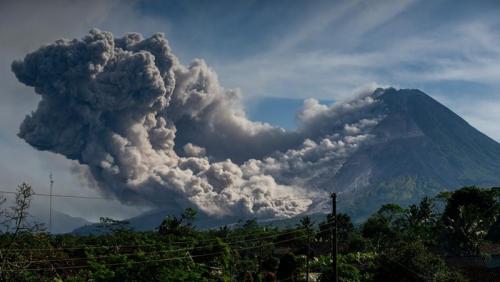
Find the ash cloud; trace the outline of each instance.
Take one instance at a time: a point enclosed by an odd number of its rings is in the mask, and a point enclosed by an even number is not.
[[[12,69],[19,81],[33,88],[41,98],[38,108],[22,122],[18,135],[35,148],[61,154],[86,166],[91,176],[103,193],[127,203],[145,203],[157,206],[194,204],[207,213],[215,215],[292,216],[307,210],[313,201],[303,197],[322,193],[319,187],[322,173],[334,174],[348,156],[360,146],[373,138],[369,131],[384,117],[375,98],[366,94],[340,105],[326,106],[307,99],[299,116],[301,127],[292,133],[268,124],[248,120],[241,105],[239,91],[222,88],[215,72],[202,60],[195,60],[188,66],[182,65],[172,52],[164,35],[157,34],[145,39],[139,34],[133,33],[117,39],[109,32],[93,30],[79,41],[62,39],[41,48],[12,64]]]

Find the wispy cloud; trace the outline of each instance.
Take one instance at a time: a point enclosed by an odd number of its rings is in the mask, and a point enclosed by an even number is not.
[[[220,77],[232,79],[231,84],[239,85],[253,94],[267,95],[265,89],[272,88],[274,83],[283,85],[282,95],[290,95],[289,84],[310,84],[317,85],[306,92],[302,92],[302,96],[336,97],[347,89],[374,81],[390,84],[412,85],[419,83],[456,80],[499,85],[500,69],[500,45],[498,32],[494,31],[492,27],[484,24],[475,23],[456,26],[451,29],[439,30],[431,34],[414,35],[396,42],[386,42],[371,50],[346,52],[334,50],[297,51],[269,56],[261,56],[217,67],[225,74]],[[317,89],[330,89],[324,93],[317,93]],[[241,78],[238,74],[245,75]]]
[[[487,122],[487,118],[494,118],[494,111],[485,98],[496,101],[500,93],[492,90],[500,87],[500,21],[494,11],[500,12],[500,5],[485,8],[484,12],[453,13],[454,3],[442,1],[430,8],[417,1],[405,1],[377,3],[361,1],[357,2],[352,1],[317,10],[317,15],[305,21],[300,29],[292,31],[272,48],[257,55],[244,57],[240,60],[220,61],[215,66],[224,84],[233,87],[240,87],[247,96],[276,96],[305,98],[310,97],[339,100],[347,98],[354,88],[374,82],[386,85],[410,88],[420,88],[433,96],[447,97],[452,101],[458,94],[461,98],[458,102],[450,104],[459,114],[463,114],[470,123],[499,140],[499,130]],[[471,91],[470,85],[481,85],[482,93]],[[480,108],[464,111],[474,101]],[[415,15],[417,11],[427,12],[426,18]],[[492,114],[487,117],[478,109],[484,109]],[[477,5],[474,9],[481,10],[483,6]],[[445,16],[448,12],[454,16]],[[419,29],[418,25],[427,27]]]

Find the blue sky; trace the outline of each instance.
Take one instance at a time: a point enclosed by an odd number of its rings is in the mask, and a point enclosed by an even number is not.
[[[2,41],[0,48],[0,176],[7,190],[22,181],[36,182],[38,191],[46,193],[49,173],[54,172],[60,193],[94,195],[94,191],[85,187],[71,172],[72,163],[59,156],[35,150],[16,137],[18,126],[26,114],[35,109],[38,100],[33,91],[17,82],[10,70],[10,63],[42,45],[62,37],[71,38],[80,37],[94,27],[113,32],[117,36],[132,31],[149,35],[156,32],[165,32],[175,53],[185,65],[195,58],[203,58],[217,72],[223,86],[241,90],[250,117],[293,129],[294,113],[300,106],[302,99],[312,97],[325,101],[337,101],[349,98],[360,89],[372,85],[419,88],[452,109],[474,126],[500,142],[500,129],[497,125],[500,113],[500,1],[456,1],[446,0],[424,1],[411,0],[385,1],[228,1],[118,1],[50,1],[1,1],[0,6],[0,34]],[[104,213],[108,216],[124,217],[138,213],[141,208],[127,207],[115,202],[95,203],[91,204],[67,201],[55,204],[59,210],[93,219]]]
[[[496,112],[478,112],[479,108],[490,107],[499,103],[500,70],[498,63],[500,56],[500,4],[496,1],[285,1],[246,1],[144,1],[138,3],[139,13],[166,21],[166,32],[175,51],[185,64],[195,57],[204,58],[217,72],[225,87],[241,88],[246,100],[269,96],[299,99],[313,97],[329,100],[341,100],[350,96],[357,88],[372,84],[421,89],[452,108],[474,125],[495,139],[500,141],[500,130],[496,128]],[[260,112],[249,111],[250,116],[262,116]]]

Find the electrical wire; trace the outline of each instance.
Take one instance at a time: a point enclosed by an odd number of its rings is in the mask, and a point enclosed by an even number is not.
[[[187,240],[183,241],[178,241],[161,243],[149,244],[127,245],[94,245],[78,247],[40,248],[1,249],[0,251],[55,251],[72,250],[93,249],[125,248],[144,247],[162,246],[172,244],[177,244],[194,243],[192,241]],[[296,233],[301,231],[306,228],[300,228],[289,232],[279,233],[278,235],[284,235]],[[204,242],[214,242],[220,239],[224,238],[216,238],[203,240],[193,241],[199,243]],[[239,236],[230,237],[230,242],[234,239],[247,237],[249,235],[243,235]],[[256,238],[254,239],[244,240],[246,241],[254,241],[262,238]],[[269,234],[268,238],[270,238],[277,235],[270,235]],[[267,237],[262,237],[263,239]]]
[[[137,261],[117,263],[105,264],[103,265],[107,266],[113,266],[133,264],[139,264],[143,263],[156,262],[177,260],[190,259],[200,257],[210,256],[220,254],[225,251],[218,251],[220,252],[215,252],[207,254],[196,255],[192,255],[177,257],[151,260]],[[298,237],[269,243],[262,244],[255,246],[235,249],[235,251],[239,251],[255,249],[287,242],[294,241],[294,240],[306,238],[308,235]],[[78,269],[87,268],[91,265],[78,265],[76,266],[64,266],[60,267],[40,268],[28,268],[22,269],[25,271],[40,271],[53,270],[74,269]],[[19,271],[17,270],[5,270],[8,271]],[[33,263],[31,262],[25,262],[28,263]]]
[[[30,252],[39,251],[69,251],[73,250],[96,249],[126,248],[143,247],[149,247],[169,245],[177,245],[196,242],[197,243],[214,242],[220,239],[223,240],[226,238],[217,237],[219,238],[208,239],[202,240],[189,240],[168,242],[151,244],[117,245],[89,245],[78,247],[64,247],[42,248],[28,248],[6,249],[0,249],[0,251],[7,252],[25,252],[32,251]],[[228,236],[229,241],[223,241],[227,243],[235,242],[239,242],[236,239],[247,237],[249,236],[245,234],[246,235],[232,236]],[[278,234],[278,236],[282,235],[286,235],[296,233],[304,230],[308,228],[302,227],[304,228],[295,229],[291,231],[287,232],[282,232]],[[244,241],[252,241],[264,239],[267,237],[261,237],[247,240]],[[329,224],[335,220],[326,218],[326,221],[322,224]],[[269,235],[267,238],[273,237],[274,235]]]
[[[55,194],[39,193],[35,192],[34,191],[33,196],[58,197],[67,198],[92,199],[106,200],[110,200],[110,198],[102,197],[91,196],[69,195],[59,194]],[[322,198],[300,197],[296,197],[292,198],[288,197],[279,197],[275,198],[271,198],[274,200],[311,200],[320,199]],[[201,203],[227,203],[226,201],[220,200],[202,200],[186,199],[192,202]],[[10,191],[0,190],[0,193],[7,194],[16,194],[18,193],[14,191]],[[165,201],[168,202],[173,202],[178,203],[175,201]]]
[[[297,229],[291,232],[280,233],[273,235],[245,240],[223,241],[225,243],[229,245],[233,245],[239,243],[246,243],[264,240],[267,239],[271,239],[278,236],[294,234],[299,232],[305,230],[305,228],[300,228],[302,229]],[[173,249],[160,251],[154,251],[160,253],[166,253],[182,251],[186,250],[203,249],[212,245],[205,245],[203,246],[189,247],[177,249]],[[95,258],[97,257],[80,257],[78,258],[69,258],[49,260],[29,261],[32,262],[39,262],[60,261],[83,260],[87,259]],[[99,256],[99,258],[111,257],[118,255],[134,255],[138,253],[136,252],[134,253],[123,253],[108,255]],[[63,250],[61,249],[48,249],[46,250],[54,251]],[[162,244],[151,244],[155,246]],[[152,253],[150,252],[142,252],[145,253]],[[29,248],[24,250],[30,250]],[[139,245],[134,245],[137,246]],[[105,246],[108,247],[110,246]]]

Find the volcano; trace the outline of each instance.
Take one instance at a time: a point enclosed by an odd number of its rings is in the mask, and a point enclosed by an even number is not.
[[[224,87],[219,83],[216,73],[202,60],[196,60],[185,67],[172,52],[165,35],[159,33],[145,39],[139,34],[129,34],[117,39],[111,33],[94,29],[80,40],[60,40],[39,49],[12,63],[12,70],[20,82],[33,88],[41,98],[36,110],[26,116],[20,126],[18,136],[36,149],[56,153],[80,164],[84,175],[106,195],[127,204],[146,205],[154,209],[178,212],[188,207],[194,207],[207,216],[220,219],[239,217],[268,219],[287,218],[317,211],[327,204],[329,192],[336,191],[340,197],[339,207],[356,217],[366,216],[381,204],[390,202],[404,205],[418,200],[423,196],[468,185],[490,186],[500,184],[500,145],[475,129],[458,116],[419,90],[367,89],[351,100],[327,106],[314,99],[306,99],[297,116],[298,128],[291,131],[266,123],[252,121],[247,118],[239,92]],[[160,214],[152,211],[148,216]]]
[[[312,176],[307,176],[309,172],[299,176],[307,188],[326,192],[336,191],[339,196],[338,208],[352,217],[358,222],[364,219],[384,204],[393,203],[404,206],[418,202],[423,196],[434,196],[441,191],[449,191],[472,185],[487,187],[500,185],[500,144],[474,128],[458,115],[420,90],[387,88],[375,90],[370,96],[378,101],[377,105],[361,115],[380,115],[384,116],[368,133],[375,138],[361,146],[351,154],[341,160],[340,165],[338,160],[330,164],[326,163]],[[164,217],[175,212],[170,208],[160,208],[131,219],[131,223],[137,230],[146,230],[156,228]],[[200,227],[206,228],[237,222],[238,217],[214,218],[201,213]],[[314,208],[309,210],[309,214],[327,213],[330,209],[330,201],[324,200],[315,203]],[[88,226],[76,231],[86,233],[90,230]]]
[[[463,186],[473,185],[486,187],[500,185],[500,144],[479,131],[449,109],[421,91],[410,89],[397,90],[391,88],[375,90],[374,95],[378,97],[386,111],[386,117],[370,132],[376,136],[376,141],[361,148],[349,157],[332,180],[335,190],[344,194],[345,202],[338,203],[341,209],[357,218],[365,217],[382,204],[393,203],[404,205],[416,202],[424,196],[433,196],[439,192],[457,189]]]

